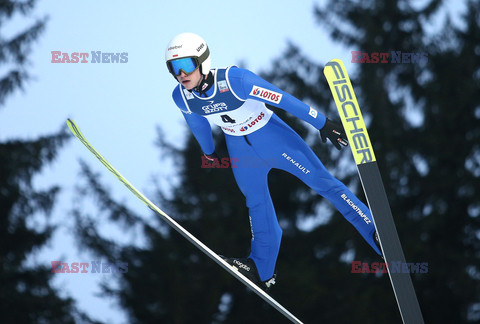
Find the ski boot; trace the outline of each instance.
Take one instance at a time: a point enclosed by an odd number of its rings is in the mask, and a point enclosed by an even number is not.
[[[273,277],[265,281],[261,281],[257,268],[254,262],[251,258],[227,258],[221,255],[222,259],[232,266],[251,281],[265,291],[267,291],[275,284],[276,272]]]

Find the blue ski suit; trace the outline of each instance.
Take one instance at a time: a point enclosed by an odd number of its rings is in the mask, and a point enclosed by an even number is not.
[[[264,105],[269,104],[287,111],[318,129],[325,125],[326,117],[316,110],[264,80],[251,71],[233,66],[224,69],[215,69],[210,72],[214,74],[214,83],[201,98],[195,91],[186,90],[180,83],[174,90],[172,96],[204,153],[208,155],[215,151],[210,122],[221,127],[226,137],[226,143],[231,160],[235,160],[237,167],[232,168],[236,182],[245,197],[249,213],[252,233],[250,258],[254,260],[262,281],[270,279],[273,275],[281,241],[282,231],[278,223],[268,186],[267,178],[269,171],[273,168],[284,170],[296,176],[311,188],[331,202],[339,211],[358,231],[377,253],[381,255],[374,241],[373,234],[375,229],[369,209],[341,182],[331,175],[311,149],[296,132]]]

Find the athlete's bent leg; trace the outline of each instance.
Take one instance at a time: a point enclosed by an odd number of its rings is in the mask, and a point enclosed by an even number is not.
[[[227,146],[229,151],[230,157],[237,159],[237,167],[232,169],[237,183],[240,189],[245,196],[250,218],[252,234],[250,258],[254,260],[258,270],[261,281],[269,280],[273,275],[275,270],[275,266],[280,247],[282,232],[278,222],[268,187],[267,177],[270,167],[262,161],[250,144],[242,137],[227,136]]]
[[[375,243],[373,235],[375,228],[372,216],[368,208],[340,181],[331,175],[320,160],[298,134],[293,131],[293,130],[276,116],[266,126],[253,134],[263,136],[256,136],[252,141],[259,150],[265,159],[270,159],[275,158],[276,165],[275,167],[286,171],[296,176],[315,191],[323,196],[331,202],[339,211],[357,230],[376,252],[381,255],[380,251]]]

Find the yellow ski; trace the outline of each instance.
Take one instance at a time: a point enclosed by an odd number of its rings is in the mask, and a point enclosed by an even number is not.
[[[234,268],[227,263],[217,254],[205,245],[169,216],[146,197],[138,190],[113,167],[88,141],[83,135],[75,123],[72,119],[68,119],[67,124],[70,130],[103,165],[138,198],[150,208],[161,216],[165,222],[179,233],[195,246],[218,264],[224,269],[244,284],[293,323],[302,324],[302,322],[264,291],[256,285]]]
[[[387,264],[395,262],[406,263],[403,251],[392,215],[372,145],[349,77],[342,60],[334,59],[327,63],[324,69],[324,74],[328,82],[349,141],[351,149],[374,222],[380,242],[383,256]],[[411,278],[409,273],[401,273],[392,271],[387,267],[390,279],[402,319],[405,324],[424,324],[423,319]]]

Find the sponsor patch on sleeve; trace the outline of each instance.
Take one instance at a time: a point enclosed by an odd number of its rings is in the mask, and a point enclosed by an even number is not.
[[[229,89],[226,81],[224,80],[217,82],[218,86],[218,88],[221,93],[229,91]]]
[[[316,110],[311,107],[310,106],[309,115],[312,116],[314,118],[316,118],[318,114],[317,110]]]
[[[270,90],[254,85],[249,95],[251,96],[260,98],[264,100],[279,104],[281,100],[283,95],[279,93]]]

